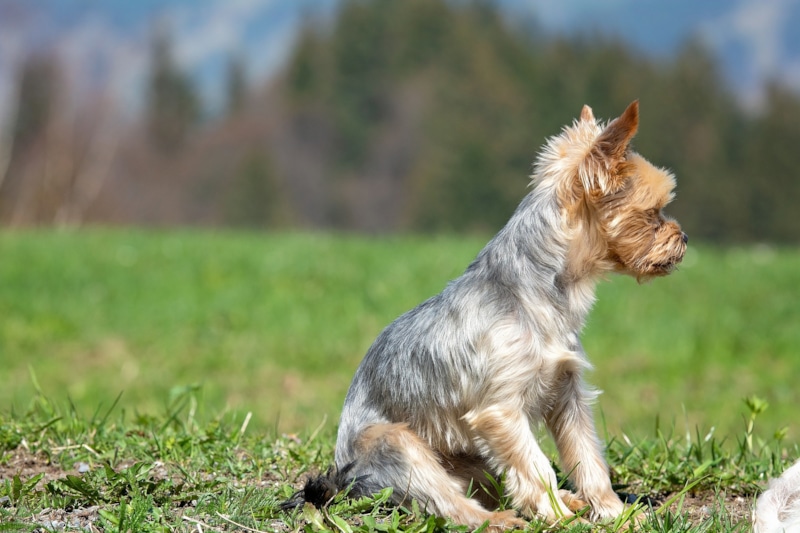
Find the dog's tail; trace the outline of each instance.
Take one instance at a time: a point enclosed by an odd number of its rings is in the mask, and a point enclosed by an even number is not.
[[[768,489],[758,499],[753,515],[753,533],[800,533],[800,461],[797,461],[793,466],[786,470],[780,478],[770,481]]]
[[[349,497],[357,498],[371,493],[365,482],[368,476],[353,476],[351,472],[356,462],[354,462],[340,469],[332,466],[324,474],[308,478],[303,488],[295,493],[287,500],[280,504],[281,510],[287,511],[302,506],[305,502],[310,503],[319,508],[327,506],[340,493],[344,492]]]

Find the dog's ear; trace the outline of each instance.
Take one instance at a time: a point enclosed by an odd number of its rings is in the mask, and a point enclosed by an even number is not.
[[[605,130],[601,133],[596,142],[597,149],[606,157],[615,162],[620,160],[624,155],[632,138],[634,137],[638,129],[639,119],[639,105],[638,100],[634,100],[621,115],[609,123]]]
[[[592,110],[588,105],[584,105],[581,111],[580,118],[583,121],[594,122],[595,120]]]
[[[616,191],[623,186],[629,170],[625,157],[630,142],[638,130],[639,117],[638,100],[631,103],[621,115],[610,122],[597,138],[593,146],[582,165],[580,174],[585,190],[594,196],[602,196]]]

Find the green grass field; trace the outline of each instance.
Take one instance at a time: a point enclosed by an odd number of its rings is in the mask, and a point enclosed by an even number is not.
[[[393,318],[438,291],[461,272],[486,241],[477,237],[363,237],[332,235],[94,230],[78,232],[29,231],[0,233],[0,525],[0,530],[239,531],[425,531],[459,529],[411,508],[385,510],[380,500],[338,501],[325,511],[306,510],[286,515],[275,504],[289,495],[307,472],[323,469],[331,462],[337,415],[352,373],[373,338]],[[691,247],[681,271],[643,286],[619,277],[600,285],[597,304],[583,338],[595,368],[588,379],[604,391],[598,406],[614,480],[639,494],[655,496],[666,505],[647,517],[641,532],[747,531],[749,511],[758,488],[798,456],[797,389],[800,307],[794,294],[800,281],[800,251],[763,248],[721,249]],[[601,531],[628,531],[627,525],[608,524]]]
[[[112,403],[121,392],[120,408],[147,413],[168,404],[171,394],[197,386],[200,416],[252,412],[254,427],[297,433],[324,420],[333,427],[352,373],[374,337],[395,317],[440,290],[464,269],[486,241],[478,237],[397,237],[375,238],[333,235],[92,230],[84,232],[25,231],[0,233],[0,371],[5,385],[0,390],[0,408],[24,410],[39,387],[54,401],[72,402],[83,413]],[[610,433],[652,434],[657,418],[661,425],[726,435],[741,428],[745,397],[756,394],[770,402],[759,429],[767,436],[786,426],[789,440],[800,440],[796,407],[799,403],[800,348],[800,251],[761,248],[717,250],[709,247],[690,247],[684,266],[672,276],[640,286],[632,279],[615,277],[599,286],[598,300],[585,332],[584,344],[596,369],[587,379],[604,391],[598,406]]]

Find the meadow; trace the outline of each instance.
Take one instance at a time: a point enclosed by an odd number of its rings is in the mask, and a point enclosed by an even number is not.
[[[254,427],[292,434],[322,423],[334,426],[352,373],[375,336],[394,318],[440,290],[463,270],[485,243],[486,237],[366,237],[326,234],[268,234],[237,232],[95,230],[76,232],[33,231],[0,233],[0,371],[4,385],[0,390],[0,410],[24,410],[39,389],[55,401],[70,402],[83,413],[118,400],[118,408],[145,413],[159,409],[186,388],[196,392],[200,417],[251,412]],[[762,247],[718,249],[692,245],[678,273],[641,285],[632,279],[615,276],[598,286],[598,300],[582,338],[595,369],[587,379],[603,391],[597,408],[610,434],[652,435],[654,424],[726,435],[741,428],[746,410],[743,400],[755,394],[770,403],[759,428],[767,436],[786,427],[787,439],[800,440],[796,407],[800,402],[795,376],[800,375],[800,304],[796,296],[800,280],[800,251]]]
[[[322,513],[309,509],[288,516],[276,510],[276,503],[291,494],[305,473],[325,468],[331,459],[337,416],[352,373],[374,337],[395,317],[435,293],[464,269],[487,240],[482,236],[406,236],[374,237],[328,234],[118,230],[54,231],[0,232],[0,530],[44,528],[90,528],[86,519],[106,531],[242,530],[240,522],[257,531],[294,530],[428,531],[452,527],[412,509],[384,510],[380,497],[363,502],[340,502]],[[615,482],[668,502],[643,531],[744,531],[752,499],[768,477],[776,475],[797,456],[800,430],[796,416],[800,306],[795,295],[800,281],[800,250],[765,247],[719,248],[691,245],[681,269],[669,277],[641,285],[633,279],[614,277],[598,286],[598,300],[582,340],[595,368],[587,378],[604,392],[596,406]]]

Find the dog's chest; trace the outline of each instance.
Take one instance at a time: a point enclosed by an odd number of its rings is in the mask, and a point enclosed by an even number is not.
[[[551,344],[543,348],[540,353],[530,358],[519,370],[525,374],[525,388],[520,394],[523,401],[523,407],[532,419],[541,419],[559,402],[565,401],[573,391],[573,385],[580,377],[583,371],[590,366],[576,334],[570,334],[563,343]]]

